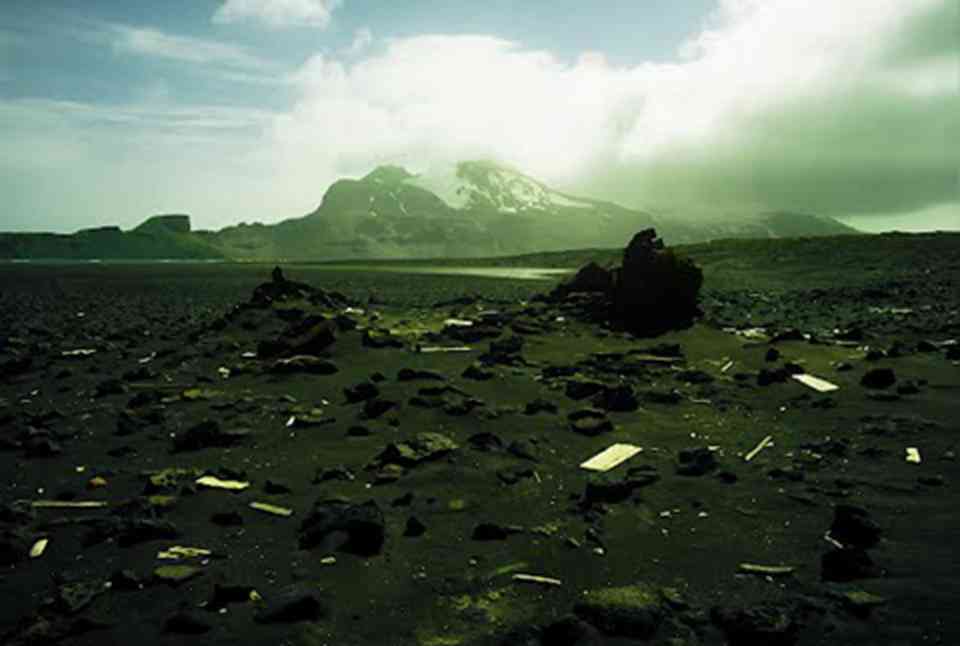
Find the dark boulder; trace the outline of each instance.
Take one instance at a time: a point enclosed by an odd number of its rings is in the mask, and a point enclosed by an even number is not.
[[[617,273],[613,293],[611,312],[613,320],[635,334],[656,335],[671,329],[688,327],[699,313],[698,294],[703,282],[703,272],[693,262],[665,248],[654,229],[646,229],[636,234],[625,250],[622,265]]]
[[[301,549],[309,549],[320,546],[328,550],[338,550],[366,557],[380,553],[386,537],[385,523],[383,514],[376,502],[371,500],[361,504],[353,504],[343,499],[317,500],[308,517],[301,523],[299,541]]]

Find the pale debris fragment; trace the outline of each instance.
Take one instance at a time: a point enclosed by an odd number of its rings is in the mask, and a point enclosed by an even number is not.
[[[835,391],[839,389],[839,386],[820,378],[807,374],[796,374],[791,376],[792,378],[802,384],[810,388],[822,393]]]
[[[552,586],[561,586],[562,584],[561,580],[555,578],[526,574],[515,574],[511,577],[513,581],[522,582],[533,583]]]
[[[761,451],[773,443],[773,435],[768,435],[753,449],[745,456],[744,460],[747,462],[751,461]]]
[[[49,538],[41,538],[34,543],[29,552],[30,558],[37,558],[43,555],[47,546],[49,542]]]
[[[642,448],[631,444],[618,443],[612,445],[580,464],[580,467],[587,470],[603,472],[609,471],[642,451]]]
[[[251,502],[249,505],[250,508],[277,516],[288,517],[293,515],[293,510],[288,508],[278,506],[267,503],[257,502]]]
[[[96,354],[97,350],[90,348],[81,348],[79,349],[69,350],[61,352],[61,356],[70,358],[75,357],[87,357]]]
[[[210,488],[237,491],[241,491],[247,489],[251,484],[245,481],[223,480],[213,476],[208,476],[199,477],[194,483],[200,486]]]
[[[449,318],[444,321],[444,326],[457,327],[471,327],[474,325],[473,321],[463,319]]]
[[[472,348],[465,346],[418,346],[417,351],[421,353],[439,353],[462,352],[468,352],[472,351]]]
[[[730,360],[722,366],[721,371],[721,373],[725,373],[729,371],[733,366],[734,365],[734,361]]]
[[[102,508],[106,507],[110,504],[105,501],[71,501],[49,500],[38,500],[30,502],[33,508],[60,509],[81,509]]]
[[[767,576],[784,576],[792,573],[796,570],[794,566],[771,566],[747,563],[740,563],[738,569],[741,573],[762,575]]]
[[[157,553],[156,559],[176,560],[201,557],[211,556],[213,551],[203,548],[180,546],[174,546]]]
[[[922,461],[918,448],[914,447],[908,447],[904,450],[906,451],[906,456],[905,458],[907,462],[918,464]]]

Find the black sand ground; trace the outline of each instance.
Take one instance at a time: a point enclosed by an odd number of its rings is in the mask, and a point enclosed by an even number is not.
[[[340,332],[327,354],[337,373],[278,375],[265,372],[272,362],[248,355],[287,325],[273,310],[253,310],[211,326],[269,275],[263,266],[0,266],[2,340],[0,544],[0,631],[6,644],[525,644],[960,644],[960,561],[956,555],[960,376],[955,346],[943,343],[960,336],[956,271],[948,257],[937,275],[903,272],[812,289],[802,283],[712,288],[703,296],[707,316],[695,328],[639,340],[576,321],[576,305],[547,305],[530,299],[549,283],[290,269],[287,276],[360,300],[359,330]],[[371,555],[353,554],[337,534],[313,548],[300,544],[300,529],[316,500],[374,501],[384,515],[385,543]],[[472,353],[413,353],[416,329],[438,330],[446,317],[476,318],[491,309],[503,338],[522,336],[523,348],[488,367],[494,378],[482,381],[462,376],[492,341],[469,342]],[[388,445],[409,441],[422,432],[440,433],[459,448],[401,471],[368,467]],[[148,490],[147,474],[176,466],[250,481],[240,493],[196,488],[191,477],[168,490]],[[827,538],[838,504],[865,509],[859,528],[880,538],[837,555]],[[567,414],[595,405],[619,408],[603,392],[633,392],[637,410],[603,412],[613,429],[593,436],[572,431]],[[173,452],[179,438],[206,419],[224,431],[250,431],[233,446]],[[645,450],[601,479],[577,465],[615,441],[640,445]],[[344,391],[378,374],[378,400],[397,404],[376,418],[364,414],[365,403],[348,403]],[[394,328],[404,347],[370,348],[362,343],[364,327]],[[784,376],[798,369],[828,379],[841,389],[823,396]],[[31,500],[106,501],[106,508],[81,510],[32,509]],[[192,565],[197,576],[177,586],[155,579],[161,565]],[[214,555],[167,563],[156,554],[175,545],[208,548]],[[897,383],[878,389],[860,385],[865,374],[891,368]],[[702,447],[702,475],[688,475],[680,452]],[[796,568],[786,575],[743,574],[741,563]],[[291,517],[277,517],[248,507],[255,500],[293,509]],[[557,578],[559,587],[512,580],[517,572]],[[289,616],[268,616],[295,585]],[[402,369],[440,373],[438,379],[400,379]],[[556,404],[557,412],[525,413],[537,398]],[[748,463],[743,457],[768,434],[774,442]],[[748,339],[730,328],[764,327],[767,336]],[[37,559],[23,554],[40,537],[50,542]],[[664,361],[663,344],[680,344],[682,357]],[[438,306],[466,293],[479,294],[481,301]],[[426,529],[418,536],[405,536],[412,517]],[[907,446],[919,449],[920,464],[905,460]],[[211,521],[216,513],[242,524],[225,526]],[[627,586],[612,602],[599,591]],[[567,396],[600,388],[600,399]],[[89,356],[62,356],[76,349],[96,350]],[[786,333],[792,323],[812,338]],[[461,344],[447,334],[437,344]]]

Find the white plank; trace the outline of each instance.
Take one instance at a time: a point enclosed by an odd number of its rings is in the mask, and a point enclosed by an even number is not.
[[[609,471],[642,451],[642,448],[634,445],[617,443],[611,446],[583,462],[580,467],[587,470],[603,472]]]
[[[840,387],[823,379],[807,374],[798,374],[793,375],[793,379],[819,392],[830,392],[838,390]]]

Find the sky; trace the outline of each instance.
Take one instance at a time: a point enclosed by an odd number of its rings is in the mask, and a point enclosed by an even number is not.
[[[0,19],[0,230],[68,231],[111,223],[128,229],[156,213],[190,213],[196,228],[216,228],[240,222],[274,222],[312,212],[333,180],[364,175],[380,163],[396,164],[424,173],[467,159],[497,159],[561,189],[652,211],[697,217],[785,210],[834,216],[867,231],[960,229],[960,0],[493,0],[163,0],[2,0]]]

